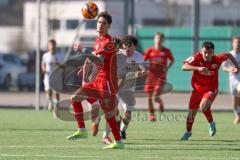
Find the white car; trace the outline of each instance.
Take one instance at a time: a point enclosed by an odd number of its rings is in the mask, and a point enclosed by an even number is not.
[[[24,73],[27,71],[26,67],[23,62],[18,56],[14,54],[10,54],[0,53],[0,87],[7,90],[12,86],[17,86],[18,78],[19,74]]]

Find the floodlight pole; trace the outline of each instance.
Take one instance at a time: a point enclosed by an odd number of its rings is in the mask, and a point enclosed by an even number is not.
[[[39,110],[40,106],[40,41],[41,39],[40,34],[41,36],[40,29],[40,18],[41,0],[36,0],[37,8],[37,16],[36,20],[37,18],[36,25],[37,36],[36,51],[36,58],[35,69],[36,67],[35,72],[36,72],[35,79],[35,109],[38,110]]]
[[[128,2],[128,0],[124,0],[124,35],[127,35],[128,33],[128,27],[129,21],[128,16],[129,18],[128,14],[129,16]]]
[[[199,33],[200,17],[199,19],[200,15],[200,5],[199,0],[193,0],[192,15],[192,22],[193,38],[193,52],[196,53],[199,49]]]
[[[134,27],[135,19],[135,0],[130,0],[129,2],[130,8],[129,6],[130,12],[129,11],[130,15],[129,20],[130,20],[129,25],[129,33],[127,34],[134,35],[135,33]]]

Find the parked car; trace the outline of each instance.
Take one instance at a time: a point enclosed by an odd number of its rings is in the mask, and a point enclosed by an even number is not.
[[[14,54],[0,53],[0,87],[3,89],[7,90],[12,86],[17,86],[18,78],[19,74],[26,72],[26,66],[25,66],[23,61],[16,55]]]
[[[25,89],[29,90],[30,91],[36,90],[35,89],[35,72],[27,72],[19,74],[18,81],[18,89],[21,91]],[[43,80],[43,76],[41,73],[40,78],[40,90],[43,91],[44,89]]]

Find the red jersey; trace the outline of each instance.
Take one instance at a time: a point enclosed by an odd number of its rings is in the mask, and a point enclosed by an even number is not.
[[[103,63],[95,65],[97,66],[97,68],[98,72],[96,76],[96,77],[101,78],[106,78],[111,81],[110,82],[113,87],[116,88],[117,84],[117,69],[116,50],[116,46],[114,42],[113,43],[112,38],[111,36],[107,34],[107,35],[99,37],[96,38],[94,44],[94,54],[99,57],[100,56],[104,58],[104,59]]]
[[[149,71],[156,75],[157,77],[158,75],[160,76],[164,73],[168,63],[168,60],[173,61],[174,59],[171,52],[168,48],[163,47],[159,50],[155,49],[155,47],[151,47],[144,51],[144,59],[145,61],[148,60],[150,61],[150,67]]]
[[[195,56],[190,57],[183,62],[186,64],[188,64],[194,66],[204,67],[208,68],[210,72],[207,75],[198,71],[197,70],[193,71],[192,78],[192,86],[194,90],[200,93],[203,93],[209,91],[217,91],[218,89],[218,73],[219,67],[220,67],[222,62],[228,59],[228,57],[227,55],[223,53],[218,55],[214,55],[212,56],[212,60],[211,62],[207,62],[203,60],[202,54],[199,52],[194,55]]]

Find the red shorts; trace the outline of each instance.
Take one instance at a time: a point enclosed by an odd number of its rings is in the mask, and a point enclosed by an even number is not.
[[[200,103],[203,98],[211,100],[213,102],[216,97],[218,92],[217,93],[217,89],[216,91],[209,91],[204,93],[200,93],[195,91],[192,91],[191,97],[189,103],[189,108],[192,109],[199,109],[199,107]]]
[[[144,91],[148,93],[151,92],[158,92],[162,90],[164,86],[166,79],[166,75],[160,76],[154,76],[156,75],[152,73],[148,73],[148,75],[147,75],[144,87]]]
[[[99,100],[99,102],[104,112],[108,112],[115,108],[116,104],[116,94],[117,86],[112,84],[108,79],[96,77],[93,81],[89,83],[85,83],[80,89],[82,91],[86,94],[87,94],[87,101],[92,104],[93,103],[97,100]]]
[[[86,83],[81,87],[81,91],[82,91],[87,94],[87,95],[89,98],[102,99],[108,98],[114,95],[116,95],[117,86],[112,84],[108,79],[104,78],[102,78],[96,77],[92,82]]]

